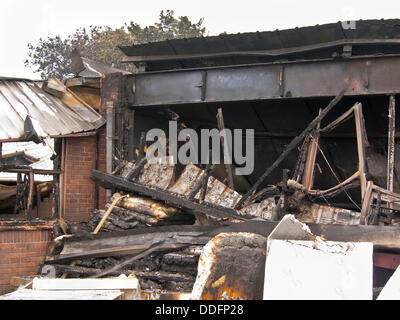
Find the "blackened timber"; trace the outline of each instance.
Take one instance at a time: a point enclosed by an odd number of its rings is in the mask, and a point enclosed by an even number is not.
[[[133,170],[128,174],[127,179],[130,180],[136,180],[144,166],[147,162],[147,158],[146,157],[142,157],[135,166]]]
[[[184,196],[154,187],[147,187],[138,183],[124,179],[120,177],[98,171],[99,170],[92,170],[91,177],[94,181],[106,189],[113,188],[128,192],[135,192],[152,198],[160,201],[164,201],[167,203],[180,208],[208,215],[212,217],[221,219],[230,218],[241,220],[247,220],[251,218],[237,214],[236,210],[220,206],[206,202],[200,204],[197,199],[190,200],[185,197]]]
[[[255,192],[260,185],[269,175],[273,170],[277,168],[282,161],[288,156],[290,152],[294,150],[297,145],[309,134],[310,134],[312,130],[316,128],[317,126],[333,107],[341,100],[345,93],[347,88],[344,88],[328,105],[307,127],[301,134],[293,139],[278,158],[263,174],[250,189],[238,202],[235,207],[235,209],[240,209],[248,198]]]
[[[112,211],[113,212],[117,214],[123,214],[131,216],[131,217],[140,222],[145,224],[152,225],[157,224],[158,222],[158,220],[156,218],[152,217],[139,213],[134,212],[130,210],[125,209],[120,207],[115,206]],[[106,205],[105,207],[108,211],[109,206],[110,205]]]
[[[165,281],[186,282],[194,282],[196,277],[192,276],[178,273],[170,273],[161,271],[149,272],[138,271],[133,273],[138,277],[146,280]]]
[[[389,101],[389,111],[388,118],[389,122],[388,135],[388,148],[387,171],[387,188],[389,191],[393,191],[394,177],[394,168],[395,162],[394,158],[395,152],[395,96],[391,95]]]
[[[222,108],[218,108],[218,112],[216,117],[217,119],[218,128],[222,134],[220,134],[221,145],[223,153],[224,156],[223,156],[225,168],[228,180],[229,187],[234,190],[234,186],[232,170],[232,165],[231,163],[227,163],[227,160],[232,160],[227,158],[231,155],[231,147],[228,140],[227,142],[226,140],[225,129],[225,125],[223,115]]]
[[[163,242],[162,246],[157,249],[162,250],[169,250],[173,251],[191,245],[204,245],[211,238],[206,234],[216,228],[212,227],[188,226],[182,225],[180,226],[142,228],[126,231],[105,233],[103,234],[88,234],[64,238],[61,240],[63,245],[62,251],[58,255],[46,257],[46,263],[56,263],[84,258],[97,257],[115,256],[135,254],[147,249],[154,244]]]
[[[199,197],[200,202],[203,202],[205,198],[205,196],[207,192],[209,178],[213,171],[215,167],[215,166],[213,163],[212,165],[209,163],[206,168],[206,176],[203,182],[203,184],[201,188],[200,199]]]
[[[356,225],[321,224],[313,223],[306,223],[306,224],[314,235],[321,236],[328,241],[353,242],[372,242],[376,248],[392,250],[400,253],[400,244],[398,240],[400,237],[400,227],[390,226]],[[232,223],[228,226],[216,229],[208,233],[211,238],[223,232],[247,232],[259,234],[267,237],[269,235],[279,222],[259,221],[248,221],[240,223]]]
[[[74,276],[89,276],[98,274],[104,271],[104,270],[96,268],[92,268],[79,266],[63,265],[57,264],[53,264],[52,267],[54,267],[57,274],[58,273],[68,274]],[[120,276],[122,272],[123,273],[126,273],[123,271],[117,271],[107,274],[110,276]],[[128,276],[131,272],[126,272]]]
[[[160,250],[163,246],[164,241],[160,241],[160,242],[152,244],[151,246],[144,250],[139,253],[136,254],[123,262],[112,267],[100,273],[93,276],[91,277],[94,278],[98,278],[109,274],[117,271],[137,260],[138,260],[147,256],[153,252]]]
[[[151,225],[173,224],[172,223],[176,224],[194,224],[194,217],[191,215],[183,214],[162,218],[152,217],[148,215],[144,214],[140,212],[137,212],[116,206],[112,209],[112,213],[121,214],[132,217],[133,219],[138,221],[144,224]],[[115,225],[119,226],[118,223],[120,222],[115,223],[112,221]],[[106,205],[106,209],[108,209],[109,205]]]
[[[188,195],[188,199],[193,200],[197,194],[200,190],[202,187],[204,190],[204,185],[207,186],[208,179],[212,170],[213,170],[215,166],[213,163],[212,165],[208,164],[206,169],[203,173],[201,177],[197,180],[195,184],[191,189]]]
[[[168,253],[164,255],[162,259],[166,264],[170,264],[175,265],[175,264],[180,265],[185,265],[196,264],[198,263],[199,255],[185,253],[177,252],[171,252],[173,253]]]

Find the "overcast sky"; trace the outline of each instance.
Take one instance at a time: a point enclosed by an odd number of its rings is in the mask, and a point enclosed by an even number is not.
[[[107,25],[113,27],[119,27],[128,22],[134,21],[142,26],[153,24],[158,18],[160,11],[168,9],[175,10],[175,16],[187,15],[192,22],[204,17],[204,24],[210,35],[216,35],[225,31],[229,33],[265,31],[315,25],[347,20],[400,18],[400,0],[392,0],[368,1],[364,0],[337,0],[333,1],[307,0],[298,1],[292,0],[243,0],[239,1],[229,0],[168,0],[132,1],[122,0],[71,0],[65,1],[43,0],[38,1],[20,0],[0,0],[0,76],[40,78],[24,66],[24,61],[27,57],[27,43],[35,43],[42,37],[59,35],[64,37],[79,27],[94,25]]]

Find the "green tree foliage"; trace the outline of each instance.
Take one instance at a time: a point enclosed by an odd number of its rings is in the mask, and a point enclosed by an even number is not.
[[[134,71],[132,65],[122,64],[121,61],[124,55],[117,47],[122,46],[167,40],[172,39],[187,38],[204,36],[206,32],[202,19],[194,23],[189,20],[187,16],[182,16],[175,18],[173,10],[167,10],[166,12],[162,11],[159,16],[159,20],[152,25],[143,28],[137,23],[131,22],[119,28],[114,29],[107,26],[90,26],[89,29],[83,28],[79,28],[72,34],[63,39],[59,36],[42,38],[35,44],[28,44],[28,58],[25,62],[25,66],[34,68],[35,72],[39,72],[41,77],[45,79],[52,77],[61,79],[72,72],[70,67],[71,63],[70,56],[72,50],[76,48],[85,57],[111,65],[117,68]]]

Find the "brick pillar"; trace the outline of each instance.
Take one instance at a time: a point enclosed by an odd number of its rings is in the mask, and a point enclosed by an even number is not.
[[[64,218],[74,223],[79,222],[88,221],[94,210],[97,206],[95,183],[90,179],[91,170],[96,168],[97,146],[97,136],[91,136],[89,137],[81,137],[65,138],[66,147],[65,151],[64,186]]]

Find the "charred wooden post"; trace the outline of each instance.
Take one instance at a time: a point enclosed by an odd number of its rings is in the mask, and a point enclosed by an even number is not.
[[[16,186],[17,187],[16,194],[16,200],[14,208],[14,214],[17,214],[24,206],[25,192],[22,180],[22,175],[21,173],[17,173],[17,177]]]
[[[393,191],[394,175],[395,158],[394,160],[395,152],[395,98],[392,94],[389,101],[389,111],[388,118],[389,122],[388,135],[388,148],[387,171],[387,188],[389,191]]]
[[[127,124],[128,138],[128,161],[133,161],[135,158],[134,139],[134,129],[135,123],[134,125],[135,115],[135,110],[131,109],[129,110],[128,111],[128,120]]]
[[[29,173],[29,189],[27,206],[25,215],[25,219],[29,221],[31,220],[32,216],[33,201],[34,193],[34,175],[32,171],[30,172]]]
[[[373,192],[373,185],[374,185],[372,181],[368,181],[367,186],[363,200],[362,207],[360,222],[360,224],[364,225],[368,224],[368,218],[370,214],[373,197],[372,190]]]
[[[224,157],[224,163],[228,181],[228,184],[231,189],[234,189],[234,186],[232,170],[232,159],[229,159],[230,156],[232,151],[231,148],[232,146],[228,145],[230,141],[226,141],[226,136],[222,135],[224,134],[225,127],[223,115],[222,108],[218,108],[217,119],[218,124],[218,128],[220,132],[221,145]],[[226,162],[229,161],[230,163]]]
[[[310,190],[313,186],[314,180],[314,175],[315,163],[318,150],[318,146],[320,134],[319,133],[319,128],[320,124],[318,124],[317,129],[312,132],[311,137],[311,142],[309,151],[307,155],[307,161],[306,159],[305,169],[302,181],[302,183],[306,189],[306,190]]]
[[[295,137],[285,149],[284,151],[278,158],[263,174],[250,189],[241,199],[236,205],[234,209],[239,209],[245,204],[247,199],[253,194],[264,180],[270,175],[273,170],[279,166],[279,165],[288,155],[310,132],[316,128],[316,127],[328,113],[342,98],[347,88],[345,88],[337,95],[319,115],[315,118],[299,136]]]
[[[138,163],[145,155],[146,137],[146,133],[145,132],[141,132],[141,134],[139,146],[137,161]]]
[[[200,190],[201,189],[206,190],[207,186],[208,180],[212,171],[214,170],[215,166],[214,164],[208,164],[205,171],[202,174],[195,184],[191,189],[188,195],[188,199],[193,200]],[[203,196],[204,196],[201,201],[204,200],[205,194],[205,190]]]
[[[132,171],[127,175],[126,179],[130,180],[134,180],[134,182],[138,178],[141,171],[147,162],[147,159],[144,155],[136,164]]]
[[[362,111],[362,106],[360,102],[354,106],[355,118],[357,137],[357,145],[359,165],[358,169],[360,182],[361,192],[361,198],[364,199],[364,195],[366,190],[367,184],[366,175],[367,177],[367,170],[365,154],[365,146],[369,145],[366,135],[365,123]]]
[[[199,200],[200,202],[200,203],[204,201],[207,191],[208,184],[209,178],[211,175],[215,167],[215,165],[210,163],[206,165],[206,176],[201,187],[201,191]]]

